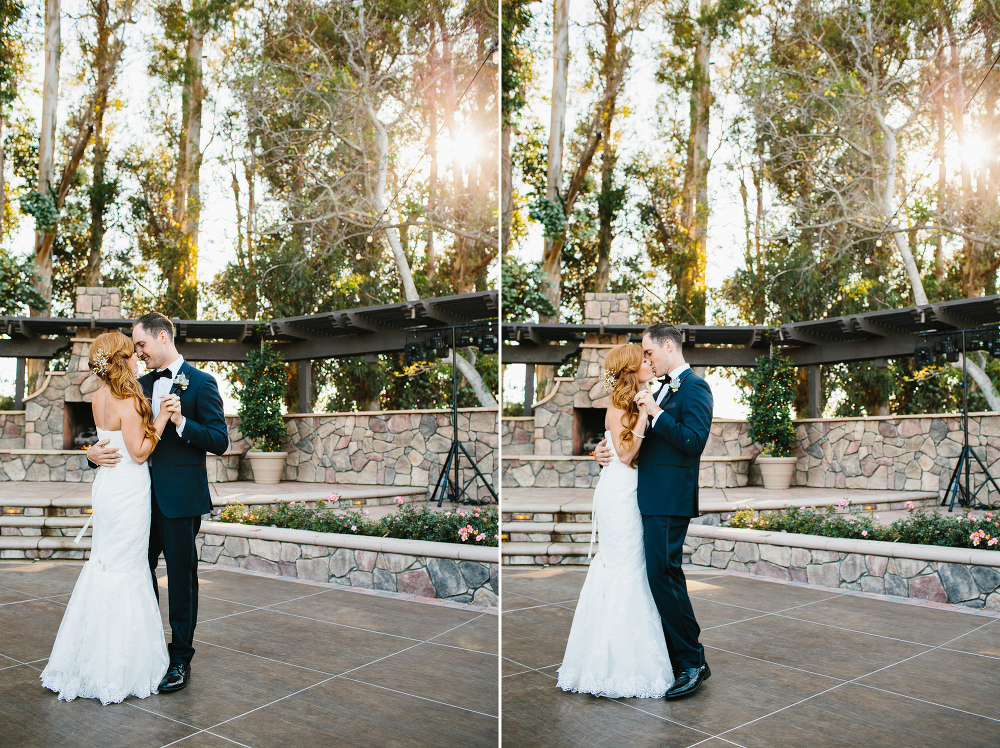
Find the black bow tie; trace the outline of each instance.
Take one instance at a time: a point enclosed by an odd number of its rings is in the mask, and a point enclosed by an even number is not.
[[[168,368],[163,370],[153,372],[153,380],[154,382],[162,378],[168,378],[173,379],[174,376],[171,370]]]

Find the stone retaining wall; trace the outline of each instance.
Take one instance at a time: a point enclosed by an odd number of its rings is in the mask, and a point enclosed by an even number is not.
[[[796,451],[797,460],[793,486],[879,490],[945,491],[963,444],[963,427],[960,415],[933,415],[795,420],[798,441]],[[599,471],[577,466],[589,461],[582,457],[561,466],[551,461],[528,461],[524,457],[534,454],[533,429],[529,418],[504,418],[501,435],[504,451],[502,476],[503,486],[562,486],[593,487]],[[740,461],[715,460],[702,462],[698,485],[718,488],[761,485],[760,470],[752,461],[760,452],[749,438],[746,420],[715,419],[703,457],[743,457],[752,459]],[[992,474],[1000,479],[1000,413],[976,413],[969,416],[970,445],[988,466]],[[977,464],[971,472],[974,490],[986,480]],[[556,476],[542,475],[552,469]]]
[[[422,487],[433,488],[447,458],[453,435],[451,410],[433,410],[300,414],[287,415],[288,439],[284,447],[288,453],[283,479],[288,481]],[[459,438],[475,460],[480,470],[496,490],[498,410],[489,408],[464,408],[458,410]],[[237,454],[220,459],[214,478],[218,482],[252,479],[249,461]],[[227,415],[232,452],[244,452],[251,447],[239,429],[239,418]],[[477,480],[479,500],[491,499],[488,490]],[[471,468],[463,456],[461,463],[465,480],[471,479]]]
[[[411,541],[271,528],[258,528],[205,521],[196,542],[200,560],[257,571],[347,586],[396,592],[486,606],[497,606],[499,587],[498,567],[499,549],[456,546],[452,544]]]
[[[445,462],[453,433],[450,410],[425,410],[349,413],[293,414],[285,417],[288,429],[286,468],[283,479],[288,481],[421,487],[431,490]],[[61,439],[62,407],[46,400],[49,415],[39,410],[38,416],[59,421],[59,433],[47,430],[42,448],[27,449],[24,429],[25,411],[0,412],[0,481],[47,481],[92,482],[93,475],[82,452],[47,446]],[[471,408],[459,410],[459,437],[495,490],[498,446],[497,409]],[[231,447],[225,456],[207,455],[207,468],[210,483],[253,479],[249,461],[242,455],[251,447],[240,431],[238,416],[228,415],[226,419]],[[54,382],[63,385],[66,373],[55,373],[39,400],[45,397]],[[486,488],[477,481],[480,501],[491,498]],[[471,476],[467,460],[462,457],[462,472],[466,480]]]
[[[691,525],[685,543],[685,561],[697,566],[744,572],[774,578],[805,582],[821,586],[958,604],[1000,612],[1000,552],[869,541]]]

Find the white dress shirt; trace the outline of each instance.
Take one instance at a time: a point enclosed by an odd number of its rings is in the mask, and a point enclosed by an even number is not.
[[[160,396],[168,394],[172,386],[174,378],[184,362],[183,356],[180,356],[166,368],[170,370],[171,374],[170,378],[164,377],[156,380],[153,385],[152,394],[152,400],[151,404],[155,418],[159,415],[161,403]],[[178,435],[182,436],[183,429],[186,424],[186,420],[182,415],[182,420],[180,425],[175,427]]]
[[[671,381],[673,381],[685,371],[691,368],[688,363],[685,363],[671,371],[668,375]],[[657,401],[657,405],[661,405],[663,401],[667,396],[670,391],[670,386],[664,386]],[[662,413],[662,411],[652,419],[651,426],[655,424],[656,421]]]

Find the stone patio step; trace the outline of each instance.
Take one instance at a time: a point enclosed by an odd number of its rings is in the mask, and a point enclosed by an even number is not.
[[[76,559],[81,560],[86,558],[91,548],[91,538],[88,534],[82,538],[79,544],[73,544],[75,533],[70,536],[29,536],[7,535],[0,536],[0,559]]]
[[[502,564],[507,565],[551,565],[560,564],[583,565],[589,564],[588,554],[590,547],[589,542],[562,542],[534,541],[532,542],[505,542],[501,544]],[[598,549],[598,545],[594,543],[594,554]]]
[[[592,525],[592,500],[576,492],[564,502],[546,497],[517,497],[504,499],[501,529],[503,562],[508,565],[541,564],[586,564]],[[797,507],[836,507],[842,513],[850,510],[837,506],[841,498],[849,498],[855,507],[869,507],[886,523],[906,514],[905,502],[912,501],[918,508],[932,508],[938,505],[938,495],[932,492],[868,491],[845,491],[822,489],[791,489],[787,492],[774,491],[753,487],[749,489],[728,489],[724,492],[736,500],[719,501],[717,497],[722,491],[701,491],[716,499],[705,498],[700,502],[701,516],[693,520],[692,524],[719,525],[735,511],[747,505],[763,511]]]
[[[391,505],[395,497],[402,496],[407,503],[422,501],[428,496],[425,488],[353,485],[335,486],[328,484],[280,484],[274,487],[248,483],[241,486],[222,484],[224,488],[213,486],[212,506],[223,507],[231,503],[237,502],[247,505],[275,504],[281,501],[304,501],[310,503],[326,499],[332,492],[356,506],[370,506]],[[0,526],[6,516],[17,516],[19,508],[22,515],[35,514],[24,510],[78,509],[91,508],[91,484],[43,484],[47,486],[70,486],[62,496],[44,495],[53,491],[31,491],[34,486],[26,488],[21,484],[21,491],[0,483]]]

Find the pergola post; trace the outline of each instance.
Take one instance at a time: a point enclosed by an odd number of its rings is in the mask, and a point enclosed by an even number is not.
[[[821,396],[822,391],[821,386],[821,365],[810,365],[807,370],[808,372],[808,418],[820,418],[822,409]]]
[[[299,360],[298,366],[299,411],[305,413],[312,412],[311,403],[311,360]]]
[[[24,410],[24,405],[23,400],[25,393],[25,380],[26,360],[23,356],[16,359],[16,366],[15,389],[13,410]]]
[[[533,416],[534,387],[535,373],[535,364],[525,364],[525,371],[523,413],[524,416]]]

